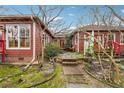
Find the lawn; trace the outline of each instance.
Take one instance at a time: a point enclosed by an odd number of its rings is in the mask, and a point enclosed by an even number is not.
[[[63,78],[62,77],[62,69],[61,65],[57,64],[56,66],[56,70],[55,71],[56,75],[54,79],[49,81],[48,82],[38,86],[36,87],[41,88],[39,87],[47,88],[61,88],[65,86],[65,83]]]
[[[44,81],[46,79],[52,75],[50,74],[51,75],[46,75],[46,69],[42,71],[41,72],[38,68],[38,66],[31,66],[27,72],[22,72],[21,69],[22,67],[21,66],[5,65],[0,65],[0,87],[5,88],[23,88],[31,86],[34,84]],[[42,87],[62,87],[64,86],[64,82],[61,77],[61,73],[62,69],[60,65],[57,65],[54,74],[56,74],[56,76],[51,80],[41,85],[36,86],[34,86],[39,88]],[[46,68],[48,68],[47,66]],[[2,80],[3,79],[5,80]]]

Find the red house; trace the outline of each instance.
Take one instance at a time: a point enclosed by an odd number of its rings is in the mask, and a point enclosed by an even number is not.
[[[82,27],[75,30],[72,36],[73,38],[72,37],[72,42],[73,50],[77,52],[83,52],[84,56],[85,55],[90,45],[91,46],[92,46],[95,51],[98,51],[99,47],[98,49],[99,45],[98,47],[98,41],[95,39],[98,39],[104,47],[106,50],[111,42],[112,43],[114,50],[115,53],[119,55],[124,55],[124,27],[122,27],[108,26],[110,27],[102,25],[101,26],[93,25],[88,25],[83,27]],[[90,36],[89,34],[90,32]]]
[[[59,33],[55,35],[54,38],[54,42],[58,44],[58,46],[62,49],[64,49],[65,41],[65,34],[63,33]]]
[[[44,28],[45,27],[44,25],[39,18],[31,15],[26,15],[22,16],[18,15],[12,16],[12,15],[10,16],[0,16],[0,50],[1,60],[2,62],[6,62],[6,61],[11,63],[12,62],[27,62],[34,61],[36,60],[36,56],[40,54],[42,49],[42,45],[40,44],[44,44],[44,47],[47,43],[51,42],[54,37],[53,36],[47,28],[45,31],[43,30]],[[41,31],[42,33],[41,35]]]

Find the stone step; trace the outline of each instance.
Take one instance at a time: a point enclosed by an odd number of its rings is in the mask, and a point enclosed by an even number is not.
[[[78,65],[80,63],[76,62],[65,62],[65,61],[61,63],[64,65]]]
[[[69,62],[76,62],[78,60],[76,59],[66,58],[68,59],[62,59],[62,61]]]

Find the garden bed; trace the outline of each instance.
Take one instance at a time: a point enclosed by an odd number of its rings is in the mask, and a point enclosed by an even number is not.
[[[122,84],[118,85],[111,81],[111,83],[108,79],[106,80],[105,80],[101,69],[99,64],[97,63],[100,63],[96,60],[92,60],[94,61],[86,62],[85,63],[85,71],[93,77],[98,80],[109,85],[113,87],[123,87],[123,82],[124,80],[122,80]],[[107,61],[102,61],[103,69],[104,67],[104,72],[106,75],[110,73],[108,72],[109,70],[109,65]],[[123,71],[121,69],[120,74],[122,78],[124,75]]]

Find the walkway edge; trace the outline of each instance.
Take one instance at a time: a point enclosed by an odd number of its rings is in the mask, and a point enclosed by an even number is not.
[[[116,86],[109,83],[105,82],[101,80],[96,77],[85,68],[83,68],[86,73],[95,79],[101,82],[110,86],[114,88],[119,88],[119,86]]]

